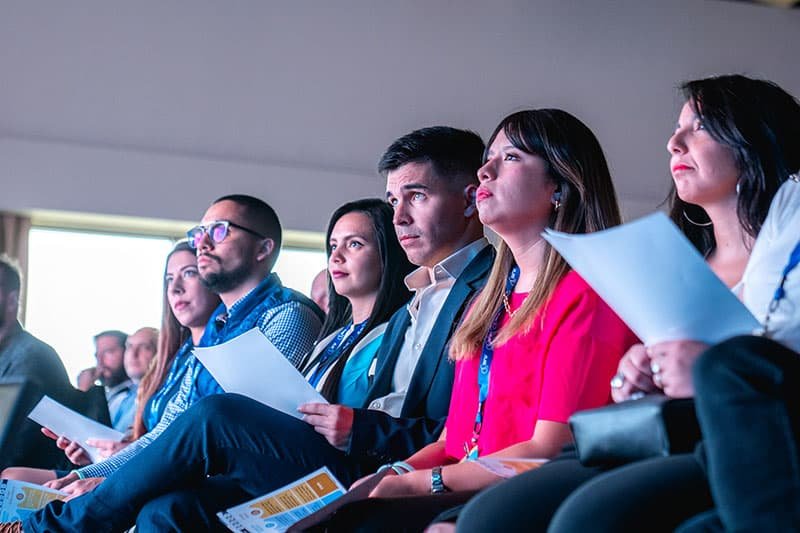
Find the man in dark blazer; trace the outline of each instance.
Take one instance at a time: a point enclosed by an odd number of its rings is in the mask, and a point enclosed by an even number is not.
[[[439,436],[447,414],[453,379],[453,365],[448,358],[448,341],[470,301],[486,280],[494,252],[486,240],[474,206],[478,171],[484,146],[477,134],[442,126],[417,130],[392,143],[378,166],[387,179],[387,200],[395,209],[394,223],[400,242],[412,263],[421,266],[404,280],[416,296],[392,318],[372,367],[372,383],[364,407],[355,409],[340,405],[312,404],[302,405],[303,420],[286,415],[243,396],[229,394],[206,397],[177,418],[159,438],[91,492],[63,505],[54,505],[25,523],[26,531],[52,530],[78,524],[86,530],[124,530],[135,522],[143,530],[204,530],[221,528],[215,513],[273,490],[326,465],[345,486],[373,471],[383,462],[403,459]]]

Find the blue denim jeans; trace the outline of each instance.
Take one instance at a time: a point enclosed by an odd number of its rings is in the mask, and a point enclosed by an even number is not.
[[[195,404],[183,414],[154,442],[91,492],[68,502],[53,502],[27,519],[23,524],[24,531],[120,531],[131,527],[147,504],[140,526],[145,530],[156,528],[155,524],[170,524],[177,529],[192,530],[207,529],[216,523],[216,512],[278,488],[326,465],[345,486],[373,469],[374,465],[360,461],[334,448],[307,423],[239,395],[226,394],[207,397]],[[199,513],[182,512],[191,506]]]

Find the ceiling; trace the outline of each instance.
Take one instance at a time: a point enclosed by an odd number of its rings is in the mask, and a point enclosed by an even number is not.
[[[665,193],[669,177],[664,147],[681,101],[674,87],[683,79],[735,71],[774,79],[795,94],[800,94],[800,64],[796,59],[800,11],[710,0],[529,0],[291,1],[136,1],[83,0],[79,2],[0,0],[0,208],[14,210],[50,209],[185,220],[197,219],[212,197],[236,190],[258,194],[274,204],[289,228],[321,230],[330,212],[345,199],[383,194],[374,166],[384,148],[397,136],[426,125],[445,124],[474,129],[485,137],[505,114],[526,107],[563,107],[588,123],[605,147],[626,212],[632,216],[654,209]]]

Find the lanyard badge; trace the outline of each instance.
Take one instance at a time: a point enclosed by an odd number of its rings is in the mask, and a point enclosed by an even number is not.
[[[494,349],[493,343],[498,330],[504,307],[500,306],[495,314],[483,343],[480,363],[477,376],[479,395],[472,435],[470,441],[464,443],[464,449],[465,455],[463,461],[473,461],[477,459],[479,454],[478,447],[478,442],[483,423],[483,413],[485,403],[488,397],[490,381],[490,373]],[[515,265],[509,273],[506,283],[504,297],[507,301],[510,296],[519,278],[520,272],[519,267]]]

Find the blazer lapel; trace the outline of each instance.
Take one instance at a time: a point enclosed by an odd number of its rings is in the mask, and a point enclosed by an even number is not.
[[[378,352],[377,359],[377,366],[374,379],[367,393],[363,406],[365,408],[375,399],[386,395],[391,392],[395,366],[404,341],[406,331],[410,323],[410,316],[405,304],[397,311],[390,321]]]
[[[417,405],[424,400],[439,367],[443,364],[449,364],[446,347],[452,335],[460,321],[461,316],[470,300],[470,296],[482,287],[494,257],[494,249],[490,244],[475,257],[456,280],[439,314],[414,371],[407,395],[403,404],[402,412],[403,416],[414,411]]]

